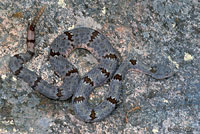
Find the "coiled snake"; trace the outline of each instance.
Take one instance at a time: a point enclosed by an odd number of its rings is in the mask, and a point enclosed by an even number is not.
[[[136,61],[130,56],[124,61],[120,64],[119,56],[106,37],[99,32],[90,28],[82,27],[67,31],[60,35],[54,40],[50,46],[50,51],[48,59],[50,63],[52,68],[57,76],[62,78],[63,83],[60,87],[50,84],[34,72],[22,66],[27,62],[34,56],[35,38],[35,33],[34,33],[36,25],[45,8],[46,7],[42,7],[36,16],[31,24],[28,28],[27,35],[27,52],[18,54],[13,56],[10,61],[9,65],[10,69],[16,76],[20,78],[26,82],[35,90],[47,97],[56,100],[65,100],[69,98],[73,95],[72,100],[75,113],[78,118],[86,122],[92,122],[99,121],[103,119],[111,113],[115,108],[120,96],[122,89],[122,81],[125,75],[129,69],[133,69],[141,72],[151,76],[156,79],[162,79],[170,77],[172,75],[171,71],[163,67],[158,68],[158,70],[151,70],[147,69]],[[72,51],[77,48],[83,48],[88,50],[96,57],[99,62],[99,64],[81,78],[78,73],[78,71],[66,58],[70,53]],[[110,89],[106,96],[104,101],[95,107],[92,107],[88,102],[89,96],[93,89],[103,84],[109,80]]]

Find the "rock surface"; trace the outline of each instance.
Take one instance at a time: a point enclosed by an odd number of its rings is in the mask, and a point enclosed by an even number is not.
[[[100,133],[119,133],[130,134],[135,133],[176,134],[196,134],[200,133],[200,45],[200,29],[199,25],[200,19],[200,3],[196,0],[191,1],[187,0],[179,1],[158,0],[150,1],[123,0],[93,1],[84,2],[80,0],[65,1],[61,0],[21,1],[4,0],[0,2],[0,110],[0,133],[6,134],[25,133],[43,134],[54,133],[75,133],[73,134],[83,133],[93,134]],[[36,28],[36,55],[31,61],[26,64],[27,67],[42,75],[42,77],[50,82],[60,81],[52,78],[53,74],[46,59],[49,51],[49,46],[55,37],[67,30],[76,27],[84,26],[99,30],[108,37],[110,41],[119,52],[124,60],[129,53],[133,53],[137,59],[150,66],[160,63],[170,66],[174,72],[176,72],[174,76],[168,79],[159,81],[140,73],[131,71],[127,75],[123,83],[124,91],[117,109],[107,118],[100,122],[90,124],[78,120],[74,115],[71,100],[65,101],[54,101],[47,98],[32,90],[27,84],[10,73],[8,66],[10,57],[17,53],[26,52],[26,29],[38,10],[42,5],[46,5],[47,7]],[[77,66],[81,75],[89,71],[94,65],[98,64],[97,60],[89,53],[84,50],[77,50],[71,54],[69,58],[71,62]],[[99,88],[92,93],[90,98],[91,104],[96,104],[100,103],[108,89],[108,85]]]

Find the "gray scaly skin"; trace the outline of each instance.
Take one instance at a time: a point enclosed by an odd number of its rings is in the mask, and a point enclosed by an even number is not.
[[[128,70],[133,69],[141,72],[151,76],[156,79],[162,79],[170,77],[172,74],[169,69],[164,68],[164,67],[157,70],[150,70],[146,68],[139,63],[135,60],[131,58],[131,56],[121,63],[120,62],[120,57],[116,51],[112,46],[106,37],[97,31],[90,28],[83,27],[67,31],[60,35],[54,40],[50,46],[49,60],[52,68],[58,77],[62,78],[63,83],[60,87],[50,84],[34,72],[24,67],[23,68],[23,64],[30,60],[34,56],[35,38],[35,30],[36,24],[43,12],[46,7],[42,7],[35,18],[31,24],[28,28],[27,35],[27,52],[15,55],[11,59],[9,65],[11,71],[18,77],[28,83],[31,87],[50,99],[59,100],[65,100],[69,98],[73,95],[72,101],[75,113],[78,118],[86,122],[94,122],[99,121],[103,119],[111,113],[115,108],[120,96],[122,88],[122,81],[124,77]],[[78,71],[66,58],[75,48],[82,48],[86,49],[92,53],[96,57],[99,62],[99,64],[81,78],[78,73]],[[94,88],[102,85],[110,79],[110,88],[109,92],[106,96],[104,101],[95,107],[90,106],[88,102],[89,97],[90,93],[94,90]]]

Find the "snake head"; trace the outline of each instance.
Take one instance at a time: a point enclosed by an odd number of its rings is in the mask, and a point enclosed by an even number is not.
[[[150,73],[151,71],[151,76],[156,79],[165,79],[170,77],[174,75],[175,73],[167,66],[160,64],[158,64],[156,65],[152,67],[151,66]]]

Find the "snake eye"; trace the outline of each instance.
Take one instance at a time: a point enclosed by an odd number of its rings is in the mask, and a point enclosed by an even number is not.
[[[158,71],[154,68],[152,68],[151,67],[150,72],[155,73]]]

